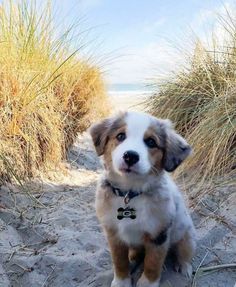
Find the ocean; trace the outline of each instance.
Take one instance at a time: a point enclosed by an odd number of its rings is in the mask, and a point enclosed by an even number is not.
[[[153,92],[153,88],[144,84],[138,84],[128,83],[122,84],[122,83],[120,84],[110,84],[108,87],[108,94],[112,96],[116,95],[117,96],[133,95],[134,96],[147,96],[152,94]]]

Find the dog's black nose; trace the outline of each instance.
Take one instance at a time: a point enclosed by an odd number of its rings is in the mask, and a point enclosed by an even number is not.
[[[132,166],[133,165],[139,161],[139,154],[137,152],[130,150],[131,151],[126,151],[123,156],[123,158],[125,162],[128,166]]]

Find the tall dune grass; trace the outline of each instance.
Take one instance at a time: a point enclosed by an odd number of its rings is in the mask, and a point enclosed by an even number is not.
[[[34,1],[25,1],[21,0],[17,5],[10,1],[3,2],[0,7],[0,176],[2,180],[16,178],[24,178],[36,175],[39,171],[44,171],[55,168],[66,155],[66,151],[75,139],[78,132],[82,131],[94,120],[107,112],[106,96],[100,70],[80,57],[80,50],[72,51],[69,44],[74,29],[70,28],[61,35],[56,38],[51,12],[51,5],[50,1],[42,8],[38,9]]]
[[[159,92],[153,95],[147,104],[146,102],[147,110],[158,117],[169,118],[174,122],[177,129],[182,135],[186,137],[193,147],[194,153],[177,171],[176,177],[187,171],[191,174],[191,183],[203,183],[210,182],[219,178],[228,177],[235,180],[236,162],[236,57],[236,26],[232,18],[230,22],[224,22],[223,30],[224,29],[227,41],[223,44],[217,44],[214,37],[211,51],[207,48],[198,39],[193,55],[190,59],[190,63],[180,71],[171,75],[169,78],[156,84]]]

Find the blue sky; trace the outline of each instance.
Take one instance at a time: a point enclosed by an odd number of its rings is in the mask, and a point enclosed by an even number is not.
[[[89,51],[102,67],[105,73],[105,77],[108,82],[115,83],[130,83],[145,82],[157,75],[168,72],[173,69],[182,61],[181,54],[177,52],[179,47],[191,50],[196,35],[205,40],[215,24],[216,14],[224,12],[224,6],[231,10],[233,6],[234,1],[203,0],[183,0],[179,1],[169,0],[164,1],[156,0],[54,0],[54,10],[56,11],[57,19],[65,24],[81,19],[81,30],[91,27],[88,39],[92,42],[88,45],[90,49]]]

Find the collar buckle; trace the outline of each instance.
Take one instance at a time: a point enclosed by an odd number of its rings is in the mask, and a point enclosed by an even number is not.
[[[131,189],[127,191],[123,191],[119,188],[115,187],[107,180],[105,180],[105,185],[110,187],[112,191],[115,195],[120,197],[124,197],[124,203],[127,205],[130,201],[132,199],[137,196],[141,195],[142,193],[143,192],[139,192],[131,190]]]
[[[124,202],[126,205],[130,202],[130,198],[129,195],[130,191],[128,191],[125,196],[124,198]]]

